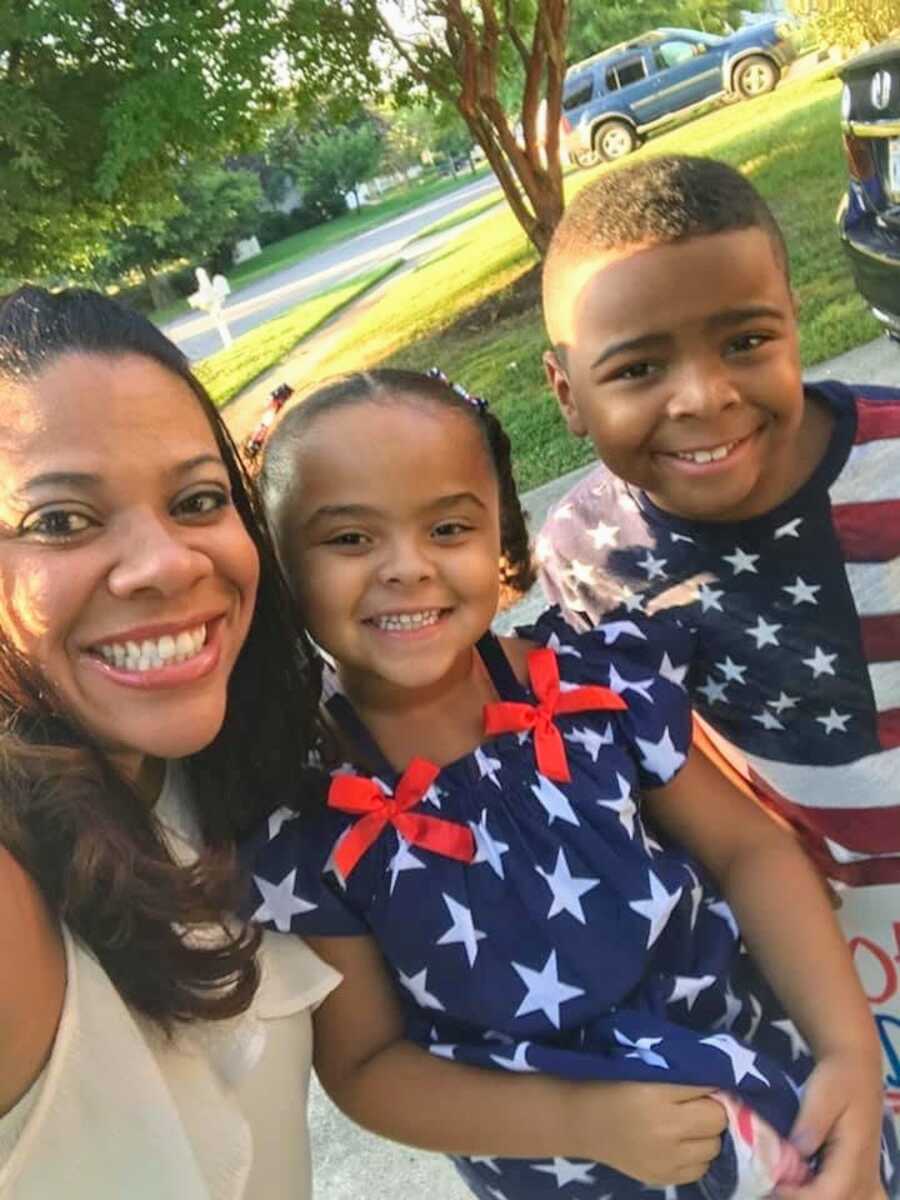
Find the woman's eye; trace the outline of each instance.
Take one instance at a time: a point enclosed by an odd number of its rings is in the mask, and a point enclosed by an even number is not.
[[[181,516],[206,516],[219,511],[230,504],[230,498],[227,493],[218,488],[194,493],[179,501],[175,506],[175,514]]]
[[[48,540],[63,540],[73,538],[85,532],[95,524],[87,515],[79,512],[61,509],[43,511],[25,520],[20,528],[20,534],[25,535],[33,535]]]

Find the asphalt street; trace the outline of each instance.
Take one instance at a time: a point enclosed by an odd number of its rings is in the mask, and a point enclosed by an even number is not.
[[[489,175],[373,229],[276,272],[236,292],[226,302],[224,315],[232,336],[236,337],[275,317],[313,295],[399,257],[405,245],[418,233],[499,187],[493,175]],[[191,312],[167,324],[163,330],[195,362],[221,349],[222,342],[211,319],[204,313]]]

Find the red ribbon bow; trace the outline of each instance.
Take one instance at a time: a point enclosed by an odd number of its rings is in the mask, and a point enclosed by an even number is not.
[[[474,837],[470,829],[445,820],[408,811],[419,804],[439,773],[439,768],[425,759],[414,758],[399,780],[394,795],[387,794],[375,780],[353,775],[336,775],[331,781],[327,806],[346,812],[364,814],[348,831],[335,852],[335,862],[343,877],[347,878],[365,853],[390,823],[410,843],[454,859],[470,863],[475,853]]]
[[[623,710],[629,706],[620,696],[609,688],[593,685],[561,691],[557,657],[550,648],[538,648],[528,654],[528,669],[532,690],[540,703],[536,705],[514,702],[495,702],[484,705],[485,735],[492,736],[503,733],[533,730],[537,765],[542,774],[553,780],[569,782],[571,778],[562,737],[554,722],[554,716],[598,709]]]

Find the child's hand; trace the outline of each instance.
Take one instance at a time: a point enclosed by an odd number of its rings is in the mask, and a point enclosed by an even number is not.
[[[578,1118],[584,1149],[577,1156],[600,1161],[641,1182],[662,1187],[692,1183],[702,1177],[720,1150],[722,1133],[726,1126],[726,1115],[722,1105],[708,1097],[714,1088],[704,1087],[624,1082],[603,1085],[607,1095],[600,1110],[593,1104],[590,1084],[580,1094]]]
[[[868,1055],[849,1052],[822,1057],[808,1082],[801,1107],[790,1139],[802,1155],[809,1157],[821,1149],[824,1153],[823,1168],[811,1183],[797,1189],[781,1188],[778,1193],[781,1200],[879,1200],[883,1195],[879,1174],[883,1100],[878,1066],[873,1067]]]

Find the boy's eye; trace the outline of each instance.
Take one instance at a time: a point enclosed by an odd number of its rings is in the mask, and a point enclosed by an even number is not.
[[[195,492],[177,502],[173,510],[176,516],[203,517],[216,513],[230,504],[230,497],[224,490],[216,488]]]
[[[324,544],[338,547],[353,548],[359,548],[368,544],[368,539],[366,535],[358,531],[346,531],[326,538]]]
[[[85,514],[77,511],[62,509],[48,509],[24,519],[19,530],[21,536],[32,536],[45,541],[57,540],[62,541],[74,538],[85,532],[97,523]]]
[[[733,352],[742,353],[749,352],[757,349],[768,341],[768,338],[761,334],[748,334],[740,335],[729,342],[729,350]]]
[[[648,378],[659,370],[658,365],[648,362],[640,362],[630,364],[618,369],[615,373],[615,379],[634,380],[640,380]]]

